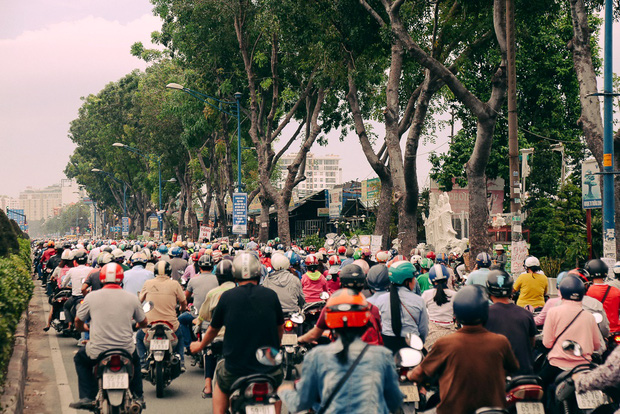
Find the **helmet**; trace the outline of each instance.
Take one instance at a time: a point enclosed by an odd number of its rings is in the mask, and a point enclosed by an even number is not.
[[[423,258],[419,263],[421,268],[429,270],[434,264],[432,260],[428,258]]]
[[[405,261],[407,260],[405,256],[403,255],[395,255],[387,264],[388,269],[390,267],[395,263],[401,261]]]
[[[393,284],[400,285],[404,284],[409,279],[415,278],[417,272],[414,267],[410,262],[406,261],[399,261],[394,263],[390,266],[388,271],[389,279]]]
[[[559,286],[559,288],[562,299],[574,301],[581,301],[586,292],[586,288],[581,278],[571,275],[569,271],[569,274],[565,277],[564,277]]]
[[[215,268],[215,274],[217,278],[219,283],[221,284],[225,282],[233,280],[233,276],[232,261],[228,259],[224,259],[217,264]]]
[[[318,266],[318,260],[315,254],[310,254],[308,255],[307,255],[304,261],[304,262],[306,266]]]
[[[359,266],[363,271],[366,275],[370,268],[368,262],[362,259],[357,259],[359,260],[354,260],[352,264],[355,264]]]
[[[227,244],[223,243],[219,246],[219,250],[224,254],[225,254],[229,253],[229,246]]]
[[[100,254],[97,259],[97,264],[98,262],[99,266],[103,266],[111,262],[112,262],[113,258],[112,254],[107,252],[103,252],[105,253]]]
[[[375,257],[377,262],[380,263],[386,263],[389,259],[389,252],[385,251],[380,251],[376,253]]]
[[[271,255],[271,254],[273,250],[271,246],[266,246],[264,249],[263,253],[266,255]]]
[[[234,258],[232,264],[233,278],[239,280],[245,280],[259,278],[261,275],[261,265],[259,259],[254,255],[250,253],[242,252]]]
[[[330,266],[340,265],[341,263],[340,257],[336,255],[332,255],[331,257],[330,255],[328,262]]]
[[[113,260],[116,261],[119,259],[123,259],[124,261],[124,252],[120,249],[114,249],[111,253],[113,257]]]
[[[285,255],[288,259],[291,266],[295,266],[299,264],[300,259],[299,255],[292,250],[290,250],[286,252]]]
[[[340,245],[342,246],[338,246],[337,253],[340,255],[345,255],[347,250],[346,246]]]
[[[122,283],[124,276],[123,270],[121,266],[117,263],[108,263],[102,267],[99,273],[99,279],[102,284],[113,283],[118,284]]]
[[[274,254],[271,259],[271,263],[272,267],[275,271],[287,269],[290,267],[290,263],[288,258],[283,254],[279,252],[275,254]]]
[[[559,284],[560,284],[564,277],[568,275],[568,273],[567,271],[563,271],[559,273],[556,280],[556,287],[559,288]]]
[[[371,250],[369,248],[365,247],[366,248],[362,248],[361,253],[361,257],[364,258],[370,258],[372,253],[371,254]]]
[[[448,259],[448,257],[446,253],[441,253],[437,255],[436,259],[436,263],[444,264],[447,263]]]
[[[582,280],[584,284],[589,284],[592,280],[592,278],[588,271],[582,268],[576,268],[569,271],[568,270],[568,275],[573,275],[578,277]]]
[[[342,288],[347,288],[352,289],[357,291],[361,291],[365,286],[366,276],[362,268],[355,264],[348,264],[343,267],[340,271],[340,281]]]
[[[181,257],[183,253],[183,249],[181,247],[177,246],[176,246],[171,249],[170,254],[173,257]]]
[[[418,255],[413,255],[410,260],[411,263],[414,264],[419,263],[423,260],[422,256]]]
[[[321,251],[317,252],[314,255],[319,262],[324,262],[325,260],[325,253],[324,253]]]
[[[73,252],[73,259],[79,264],[84,264],[87,262],[88,256],[85,250],[81,249],[78,250]]]
[[[280,245],[279,243],[276,247],[276,251],[277,250],[283,251],[284,249],[284,245],[280,243]]]
[[[505,271],[500,269],[491,270],[488,274],[486,285],[489,295],[500,298],[503,297],[510,297],[512,293],[513,283],[514,283],[513,278]]]
[[[421,249],[417,248],[413,248],[410,252],[410,255],[413,256],[425,256],[424,251]]]
[[[172,272],[171,266],[170,263],[164,260],[160,260],[155,264],[154,271],[155,276],[170,276]]]
[[[64,250],[61,255],[61,260],[65,261],[69,261],[73,260],[73,254],[71,250]]]
[[[166,245],[162,244],[161,244],[157,250],[163,255],[168,253],[168,247]]]
[[[482,287],[477,285],[469,285],[460,289],[453,298],[453,309],[456,319],[463,325],[470,325],[485,324],[488,318],[489,304],[488,296]]]
[[[187,248],[189,249],[193,249],[195,247],[195,243],[193,242],[188,242],[187,244]]]
[[[532,256],[528,256],[530,257],[527,257],[524,264],[526,268],[536,267],[540,267],[540,262],[537,257]]]
[[[213,250],[211,254],[211,255],[213,259],[214,263],[218,263],[221,259],[222,260],[223,255],[221,251],[217,250]],[[209,250],[211,249],[206,249],[205,254],[209,254]]]
[[[146,256],[144,253],[140,252],[135,252],[131,257],[131,261],[132,265],[142,265],[146,264],[147,260]]]
[[[370,318],[370,306],[366,300],[361,294],[349,289],[340,289],[331,296],[325,305],[326,311],[326,315],[325,322],[330,329],[360,327],[366,326]]]
[[[367,275],[367,283],[370,289],[377,291],[387,291],[389,286],[389,282],[388,269],[385,264],[380,263],[375,265],[371,267]]]
[[[208,268],[213,267],[214,264],[211,255],[205,254],[198,259],[197,264],[199,268],[204,269]]]
[[[491,263],[491,257],[488,253],[484,252],[482,252],[477,255],[476,260],[477,267],[486,268],[490,267]]]
[[[435,252],[431,251],[427,253],[426,258],[430,259],[434,261],[436,258]]]
[[[616,262],[612,268],[612,270],[614,274],[616,279],[620,278],[620,262]]]
[[[431,283],[443,281],[447,281],[450,276],[448,269],[442,264],[437,263],[430,268],[428,277]]]
[[[147,261],[150,261],[152,258],[151,250],[147,248],[146,248],[141,251],[145,256]]]
[[[361,250],[357,249],[353,254],[353,259],[356,260],[360,259],[361,257]]]
[[[132,252],[134,252],[135,253],[140,251],[140,246],[138,244],[134,244],[132,248]]]
[[[608,274],[609,268],[606,263],[599,259],[594,259],[589,261],[585,264],[585,268],[589,273],[593,279],[600,278],[606,278]]]
[[[345,252],[345,256],[351,258],[353,257],[355,251],[354,250],[352,247],[348,247]]]

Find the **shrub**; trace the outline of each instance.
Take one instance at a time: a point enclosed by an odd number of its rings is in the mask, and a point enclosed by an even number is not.
[[[13,254],[8,257],[0,258],[0,384],[3,382],[7,365],[11,355],[13,342],[13,336],[22,313],[27,307],[33,291],[34,285],[31,275],[31,264],[30,245],[27,240],[20,239],[19,242],[20,247],[19,254]]]
[[[0,209],[0,257],[6,257],[11,254],[18,253],[19,247],[18,241],[18,237],[13,228],[9,220],[4,211]]]

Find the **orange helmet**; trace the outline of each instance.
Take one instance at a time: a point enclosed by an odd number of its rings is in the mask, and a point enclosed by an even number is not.
[[[370,306],[363,295],[350,289],[340,289],[333,294],[326,303],[326,317],[325,322],[330,329],[345,328],[362,327],[366,326],[370,318]]]

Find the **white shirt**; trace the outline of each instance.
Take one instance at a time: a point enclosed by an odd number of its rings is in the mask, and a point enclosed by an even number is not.
[[[68,271],[66,276],[63,282],[63,286],[71,285],[72,289],[72,296],[82,296],[81,288],[84,280],[88,275],[93,268],[83,265],[79,265],[79,266],[72,268]]]
[[[452,299],[456,292],[447,288],[443,290],[449,298],[448,302],[440,306],[437,305],[433,299],[437,289],[430,289],[423,292],[421,296],[426,305],[430,321],[435,322],[446,323],[453,322],[454,315],[453,312]]]

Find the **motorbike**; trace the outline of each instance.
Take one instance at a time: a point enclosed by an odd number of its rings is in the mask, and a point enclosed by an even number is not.
[[[304,319],[303,324],[302,333],[306,333],[315,326],[319,318],[321,312],[326,303],[326,301],[329,297],[329,294],[326,292],[322,292],[320,296],[321,301],[314,302],[310,302],[305,304],[302,309],[302,315]]]
[[[544,406],[542,401],[544,393],[543,392],[542,381],[539,376],[531,375],[521,375],[507,379],[506,391],[507,411],[512,414],[545,414]]]
[[[64,310],[64,306],[67,301],[72,295],[72,288],[63,288],[53,295],[51,299],[52,313],[52,321],[51,326],[58,332],[66,335],[69,333],[68,330],[69,324]]]
[[[404,396],[403,402],[397,414],[413,414],[423,409],[426,399],[420,395],[417,385],[409,380],[406,375],[408,371],[421,363],[423,358],[423,341],[417,336],[409,334],[406,338],[409,347],[401,349],[395,356],[395,362],[399,383],[400,390]]]
[[[148,369],[148,373],[146,377],[156,388],[156,394],[157,398],[162,398],[164,393],[164,389],[170,382],[181,374],[181,362],[180,355],[176,354],[174,350],[179,340],[175,333],[171,324],[166,321],[152,321],[149,326],[144,339],[144,343],[148,350],[147,355]]]
[[[120,349],[113,349],[103,352],[99,357],[97,363],[94,368],[94,372],[98,381],[98,393],[92,411],[98,414],[138,414],[142,412],[143,407],[141,403],[137,401],[130,390],[130,384],[133,377],[135,375],[132,357],[126,350]]]
[[[274,377],[268,374],[253,374],[237,379],[231,387],[230,408],[231,414],[275,414],[275,404],[279,399],[276,392],[276,382]],[[268,366],[276,367],[282,364],[283,358],[282,354],[278,349],[267,347],[257,349],[256,354],[257,360],[262,364]]]
[[[588,391],[584,393],[578,393],[572,378],[573,374],[592,370],[596,365],[582,356],[582,350],[580,345],[574,341],[569,340],[562,342],[562,349],[567,353],[571,353],[575,356],[584,358],[584,364],[579,365],[570,370],[564,371],[558,375],[555,382],[556,386],[555,395],[556,401],[562,408],[565,414],[573,413],[575,414],[606,413],[612,413],[618,408],[618,404],[607,391],[596,390]]]
[[[300,330],[305,319],[303,315],[299,313],[292,313],[285,319],[284,328],[284,333],[281,342],[281,346],[283,354],[283,358],[284,380],[290,380],[298,376],[296,365],[300,364],[303,360],[303,358],[307,352],[307,348],[298,344],[297,339],[299,331]]]

